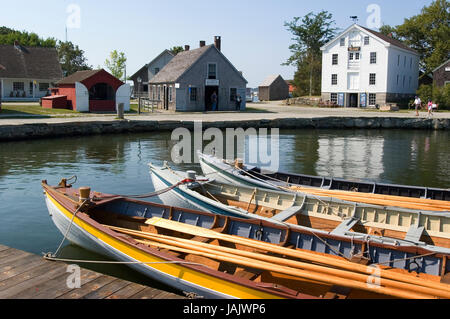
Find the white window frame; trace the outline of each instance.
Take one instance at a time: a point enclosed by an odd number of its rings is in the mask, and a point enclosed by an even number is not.
[[[343,47],[345,46],[345,41],[346,43],[345,38],[346,37],[340,39],[340,46]]]
[[[338,74],[332,74],[331,77],[331,85],[338,85]]]
[[[338,102],[338,94],[336,93],[331,93],[330,96],[330,101],[337,104]]]
[[[207,65],[206,70],[207,68],[206,73],[206,79],[209,79],[209,66],[211,65],[215,65],[215,77],[216,81],[218,78],[218,66],[216,62],[208,62]]]
[[[25,91],[25,82],[13,82],[13,91]]]
[[[376,85],[376,73],[369,73],[369,85]]]
[[[364,45],[370,45],[370,37],[369,36],[365,36],[363,42],[364,40]]]
[[[339,59],[339,54],[332,54],[332,65],[338,65]]]
[[[370,64],[377,64],[377,52],[370,52]]]
[[[371,106],[375,106],[376,104],[376,94],[374,93],[369,93],[368,101],[368,105]],[[370,102],[373,101],[373,103]]]

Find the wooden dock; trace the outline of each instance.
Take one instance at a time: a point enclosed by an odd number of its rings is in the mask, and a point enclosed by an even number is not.
[[[80,267],[81,288],[69,288],[67,282],[72,273],[68,271],[68,264],[60,262],[49,261],[40,256],[5,246],[0,245],[0,299],[186,299],[185,297],[172,293],[120,279],[89,270]]]

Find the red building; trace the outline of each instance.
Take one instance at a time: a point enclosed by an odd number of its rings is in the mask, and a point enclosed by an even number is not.
[[[116,105],[119,103],[124,103],[124,110],[127,111],[130,107],[130,90],[129,85],[124,83],[106,71],[102,69],[100,70],[79,71],[57,82],[57,88],[52,89],[52,96],[43,98],[42,103],[43,107],[60,108],[62,99],[66,98],[66,108],[81,112],[111,112],[116,111]]]

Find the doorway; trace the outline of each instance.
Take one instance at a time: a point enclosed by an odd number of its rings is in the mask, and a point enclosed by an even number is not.
[[[213,94],[215,92],[217,96],[217,109],[218,111],[219,101],[219,87],[217,86],[205,86],[205,97],[204,95],[205,101],[205,111],[211,111],[212,109],[212,104],[211,97]]]
[[[354,108],[358,107],[358,94],[356,93],[350,93],[349,96],[348,103],[348,107],[354,107]]]
[[[169,87],[165,86],[164,87],[164,108],[165,110],[169,110]]]

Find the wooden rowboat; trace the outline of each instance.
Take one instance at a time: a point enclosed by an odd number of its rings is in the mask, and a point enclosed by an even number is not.
[[[86,248],[109,256],[118,261],[133,262],[130,266],[152,278],[161,281],[187,293],[210,298],[262,298],[266,299],[285,298],[309,299],[314,298],[450,298],[450,292],[446,282],[450,270],[449,255],[439,254],[421,250],[394,248],[397,257],[400,253],[429,255],[424,260],[429,273],[416,273],[381,265],[376,267],[355,263],[340,257],[296,248],[295,244],[301,232],[291,231],[288,227],[257,220],[246,220],[141,201],[124,197],[87,191],[86,196],[86,188],[74,189],[63,180],[57,187],[50,187],[45,180],[42,184],[50,216],[57,227],[71,241]],[[383,256],[385,248],[377,247]],[[356,247],[362,243],[355,241]]]
[[[246,218],[257,218],[273,222],[287,223],[292,227],[305,227],[324,232],[352,237],[362,237],[368,240],[407,246],[414,245],[437,251],[450,252],[450,212],[444,212],[424,211],[381,206],[344,201],[334,198],[298,193],[290,193],[286,192],[232,185],[201,177],[197,177],[200,181],[186,185],[179,186],[160,196],[163,203],[189,208],[198,209],[215,213]],[[150,164],[151,176],[156,189],[161,189],[175,184],[180,180],[186,177],[186,173],[173,170],[166,163],[164,167],[158,167]]]
[[[351,194],[346,194],[353,196],[358,193],[361,195],[379,195],[384,197],[373,196],[377,199],[390,198],[391,200],[408,201],[404,198],[414,198],[416,203],[434,203],[438,205],[443,201],[445,205],[450,206],[450,189],[431,188],[414,186],[367,182],[363,181],[355,181],[329,177],[325,177],[279,172],[275,172],[265,171],[257,167],[239,163],[239,167],[235,165],[236,163],[198,152],[197,154],[204,174],[219,181],[242,185],[276,190],[291,187],[298,188],[302,191],[313,188],[325,191],[333,190],[351,192]]]

